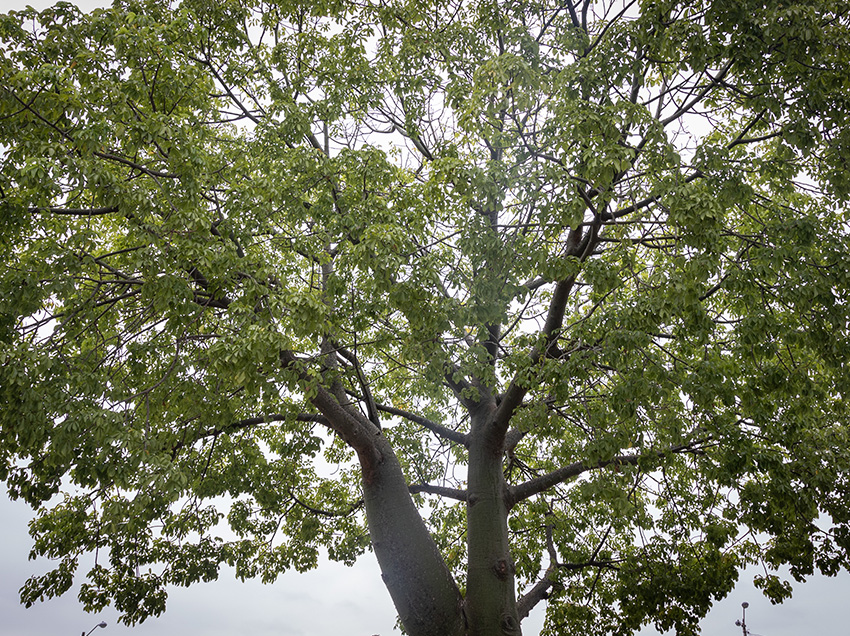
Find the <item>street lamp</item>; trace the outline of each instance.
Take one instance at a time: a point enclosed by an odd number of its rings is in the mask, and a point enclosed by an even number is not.
[[[742,628],[743,636],[750,636],[746,626],[745,618],[746,610],[749,606],[748,602],[742,602],[742,619],[735,622],[736,626],[740,626]]]
[[[84,632],[82,632],[82,636],[89,636],[98,628],[106,628],[108,624],[104,621],[103,621],[93,627],[88,633]]]

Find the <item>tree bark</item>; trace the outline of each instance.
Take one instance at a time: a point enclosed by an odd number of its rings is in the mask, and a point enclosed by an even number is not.
[[[373,549],[382,572],[382,577],[408,636],[464,636],[466,632],[462,596],[441,554],[417,509],[400,465],[393,449],[378,427],[355,410],[344,407],[328,389],[318,386],[312,402],[328,420],[328,426],[356,451],[361,468],[364,506]],[[294,356],[287,351],[282,353],[282,359],[288,365],[296,366]],[[310,377],[302,374],[306,382]]]
[[[468,563],[466,609],[470,636],[519,636],[521,632],[516,603],[515,580],[515,567],[510,552],[507,521],[509,508],[509,494],[502,470],[503,435],[495,434],[493,422],[495,408],[483,408],[472,416],[472,429],[469,440],[469,454],[467,518]]]
[[[363,474],[364,502],[372,544],[382,572],[382,577],[397,610],[402,624],[410,636],[461,636],[466,633],[461,594],[439,551],[413,502],[400,466],[387,440],[376,431],[374,453],[359,453]]]

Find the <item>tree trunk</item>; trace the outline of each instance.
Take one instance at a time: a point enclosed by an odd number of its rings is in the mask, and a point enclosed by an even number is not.
[[[470,636],[519,636],[521,632],[516,605],[515,568],[510,553],[507,522],[508,512],[508,491],[502,470],[502,437],[493,434],[492,425],[493,409],[484,408],[480,413],[473,415],[469,452],[467,520],[468,568],[466,607]]]
[[[465,632],[461,595],[439,551],[413,502],[400,466],[391,447],[383,436],[376,434],[374,453],[359,453],[363,474],[364,503],[373,547],[381,569],[384,582],[390,593],[404,628],[410,636],[462,636]]]

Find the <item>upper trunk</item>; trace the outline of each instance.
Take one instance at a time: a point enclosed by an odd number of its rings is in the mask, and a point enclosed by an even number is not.
[[[521,632],[516,605],[515,586],[515,568],[510,553],[507,522],[508,510],[508,492],[502,469],[502,436],[493,433],[493,409],[484,409],[473,416],[469,453],[467,520],[468,566],[466,609],[470,636],[519,636]]]

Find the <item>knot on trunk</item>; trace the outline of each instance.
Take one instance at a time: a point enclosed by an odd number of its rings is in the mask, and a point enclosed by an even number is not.
[[[494,566],[494,570],[498,578],[503,581],[508,579],[508,577],[514,573],[514,569],[513,564],[509,561],[505,559],[499,559]]]
[[[519,634],[520,632],[519,624],[517,620],[513,615],[507,614],[503,614],[501,618],[501,629],[504,634]]]

